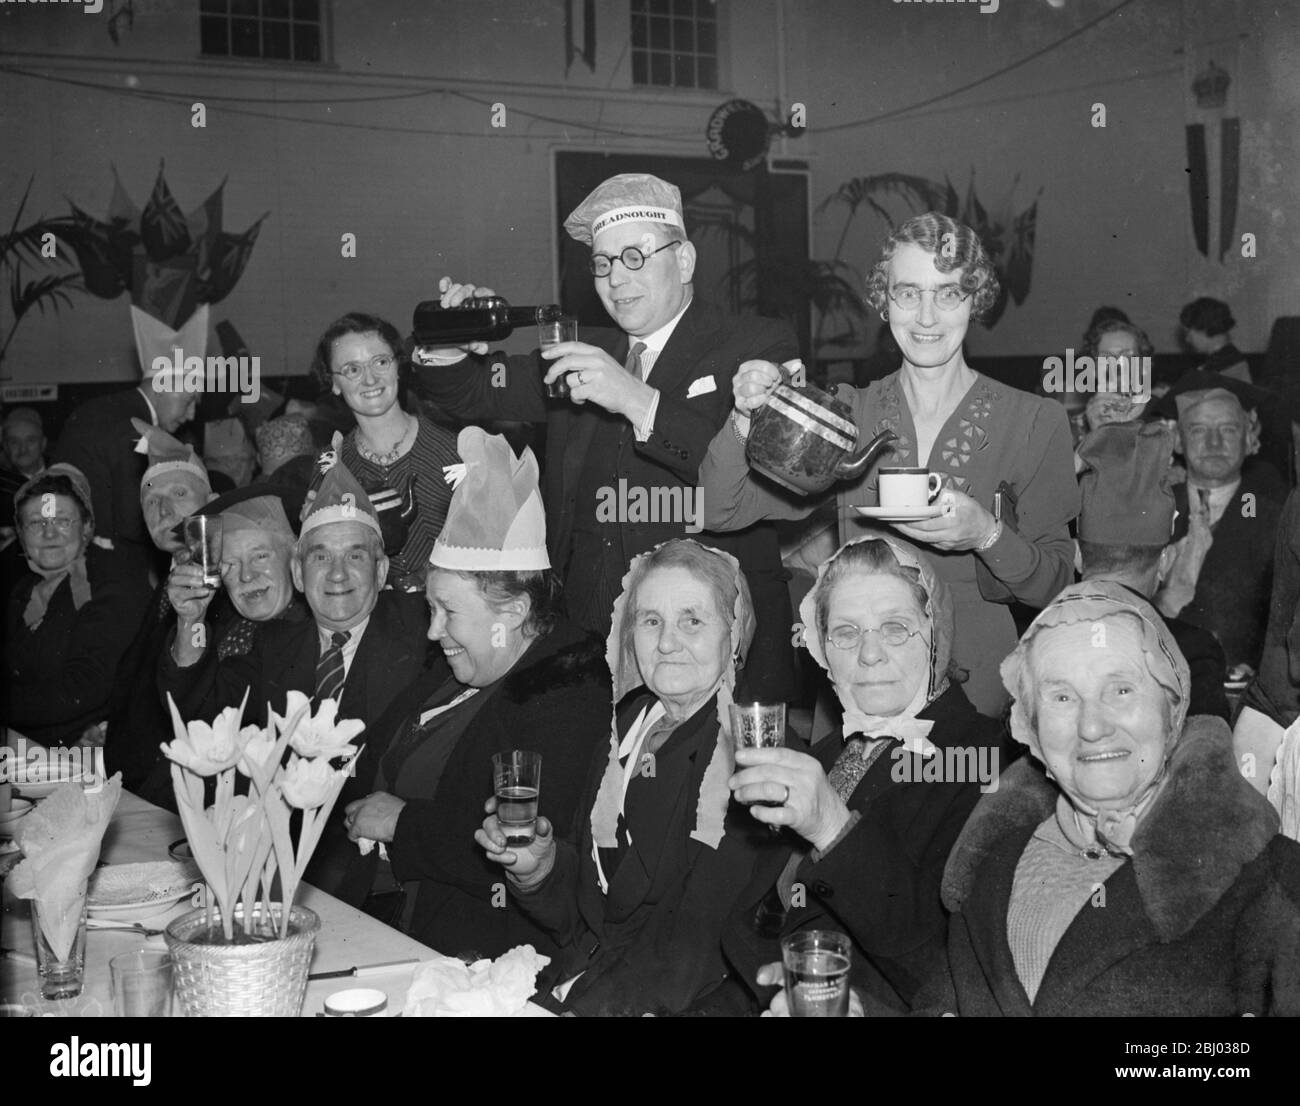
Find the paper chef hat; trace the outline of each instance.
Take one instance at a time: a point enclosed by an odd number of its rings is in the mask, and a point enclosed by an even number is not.
[[[432,566],[459,571],[524,571],[549,569],[550,563],[546,547],[545,514],[538,488],[538,464],[532,452],[528,449],[517,459],[505,437],[489,435],[479,427],[469,427],[459,432],[458,449],[466,474],[454,490],[442,532],[436,540],[429,561]]]
[[[185,472],[200,480],[204,488],[211,493],[208,471],[191,446],[181,442],[166,431],[136,418],[131,418],[132,426],[141,437],[135,448],[135,452],[148,455],[149,463],[141,481],[142,496],[153,481],[168,473]]]
[[[184,358],[195,356],[202,358],[206,356],[208,336],[209,306],[204,303],[178,330],[174,330],[153,316],[133,305],[130,309],[136,345],[144,380],[148,381],[174,367],[174,351],[179,347],[183,364]],[[166,359],[166,365],[160,364],[155,369],[155,361],[160,358]]]
[[[323,455],[322,464],[328,465],[314,499],[304,506],[301,533],[303,537],[318,527],[337,522],[359,522],[371,528],[382,538],[382,533],[376,512],[366,492],[339,456],[338,445],[342,435],[336,435],[336,449]]]
[[[301,513],[304,497],[304,491],[294,488],[253,485],[228,492],[209,502],[200,513],[209,516],[220,516],[223,522],[224,533],[251,531],[283,535],[293,542],[297,535],[294,523]]]
[[[576,240],[590,246],[601,231],[622,222],[649,221],[665,223],[684,231],[680,190],[676,186],[649,174],[619,174],[605,181],[590,193],[567,218],[564,225],[567,232]]]
[[[1169,476],[1174,448],[1174,432],[1163,424],[1127,422],[1102,426],[1088,434],[1079,445],[1079,454],[1086,466],[1079,477],[1082,505],[1078,528],[1080,540],[1110,544],[1162,546],[1170,542],[1177,508]]]

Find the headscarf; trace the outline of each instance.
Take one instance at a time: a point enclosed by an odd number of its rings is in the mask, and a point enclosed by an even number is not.
[[[606,657],[612,677],[615,712],[611,727],[609,759],[590,817],[594,841],[597,848],[615,848],[623,772],[620,762],[617,705],[629,691],[643,684],[630,636],[624,641],[624,621],[633,614],[627,610],[629,597],[642,582],[650,566],[649,559],[667,545],[690,545],[725,562],[737,592],[730,626],[731,657],[725,666],[717,695],[717,713],[720,725],[715,749],[704,774],[698,799],[696,823],[689,836],[716,850],[724,836],[724,822],[731,795],[726,783],[734,771],[734,749],[730,729],[730,711],[738,666],[742,666],[754,634],[755,618],[748,588],[737,559],[724,552],[688,539],[674,539],[634,558],[621,584],[621,592],[614,604]]]
[[[1172,753],[1183,731],[1189,706],[1191,689],[1189,669],[1166,623],[1147,601],[1119,583],[1095,579],[1066,587],[1040,612],[1001,667],[1002,681],[1013,698],[1010,720],[1011,735],[1027,747],[1047,767],[1028,706],[1033,701],[1032,672],[1028,661],[1029,647],[1041,630],[1083,622],[1094,625],[1123,612],[1139,618],[1143,658],[1150,676],[1174,697],[1169,735],[1160,769],[1135,802],[1122,810],[1100,812],[1063,792],[1058,803],[1057,817],[1063,831],[1074,842],[1081,833],[1115,855],[1132,855],[1130,842],[1138,822],[1163,783]]]
[[[825,587],[827,574],[840,556],[851,547],[872,540],[887,545],[898,565],[919,571],[920,584],[928,597],[924,610],[930,621],[930,650],[928,679],[922,682],[908,706],[897,715],[879,716],[866,714],[855,703],[849,689],[832,683],[844,713],[844,735],[859,733],[866,737],[889,735],[900,739],[916,753],[927,753],[933,749],[927,739],[934,722],[916,718],[918,714],[947,690],[953,635],[953,611],[946,587],[923,556],[899,539],[872,535],[847,542],[818,569],[817,581],[799,605],[803,644],[817,663],[831,675],[817,616],[817,601]]]
[[[86,516],[84,532],[86,543],[81,552],[69,565],[57,570],[47,570],[27,556],[26,563],[31,571],[42,578],[34,587],[23,614],[24,624],[34,631],[44,619],[51,599],[65,578],[69,581],[74,609],[79,610],[92,599],[85,558],[87,546],[94,533],[94,517],[90,485],[80,469],[68,463],[55,463],[42,472],[26,481],[14,494],[15,518],[18,507],[37,483],[51,476],[62,476],[70,483],[75,498]]]

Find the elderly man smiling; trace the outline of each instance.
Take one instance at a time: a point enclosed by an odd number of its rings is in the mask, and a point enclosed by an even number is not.
[[[1229,668],[1258,667],[1267,619],[1272,578],[1272,552],[1282,501],[1267,476],[1242,467],[1260,449],[1259,418],[1253,407],[1256,391],[1227,378],[1201,374],[1208,381],[1221,381],[1225,386],[1186,391],[1176,395],[1180,447],[1187,469],[1187,483],[1175,489],[1179,508],[1189,519],[1188,535],[1177,543],[1175,561],[1154,601],[1162,613],[1211,631],[1223,647]]]

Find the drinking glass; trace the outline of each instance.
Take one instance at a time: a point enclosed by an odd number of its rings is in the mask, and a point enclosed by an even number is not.
[[[42,996],[46,999],[74,998],[82,993],[84,982],[86,928],[86,892],[83,884],[80,896],[70,901],[45,904],[36,899],[31,900],[31,915],[38,974],[41,980]]]
[[[785,745],[786,707],[785,702],[773,703],[749,702],[730,704],[730,713],[733,737],[736,747],[777,748]]]
[[[533,841],[535,834],[542,758],[540,753],[521,749],[493,754],[494,791],[497,802],[497,818],[509,846],[526,846]]]
[[[222,542],[222,518],[196,514],[185,519],[182,524],[183,541],[191,556],[193,562],[202,568],[204,586],[215,588],[221,584],[220,569]]]
[[[566,315],[561,317],[539,323],[539,345],[542,350],[561,343],[577,340],[577,319]],[[547,394],[552,398],[566,399],[570,394],[571,389],[567,382],[567,373],[557,378],[547,386]],[[551,362],[543,361],[548,369]]]
[[[851,962],[851,942],[847,936],[839,932],[826,930],[797,931],[781,941],[787,1001],[791,1017],[847,1017],[849,1009],[849,974]]]
[[[114,1009],[118,1017],[171,1017],[173,988],[173,965],[168,953],[159,951],[138,950],[113,957],[110,962]]]

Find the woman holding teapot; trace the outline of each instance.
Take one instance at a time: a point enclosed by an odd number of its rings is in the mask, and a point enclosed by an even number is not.
[[[947,216],[931,212],[909,219],[890,234],[867,282],[867,299],[887,323],[904,356],[900,370],[859,390],[842,384],[837,397],[851,405],[861,444],[889,430],[896,437],[878,465],[836,488],[840,543],[882,532],[885,525],[922,547],[953,597],[955,618],[954,662],[970,674],[964,690],[980,712],[997,715],[1008,701],[999,676],[999,662],[1014,649],[1018,635],[1008,604],[1019,602],[1040,609],[1073,579],[1073,546],[1067,525],[1078,514],[1079,496],[1073,469],[1071,433],[1064,408],[1059,403],[1015,389],[977,373],[966,364],[962,347],[971,319],[980,319],[996,301],[1000,284],[975,231]],[[765,405],[782,376],[776,364],[752,360],[741,365],[733,380],[734,408],[731,421],[714,439],[700,470],[707,530],[739,530],[762,519],[805,517],[818,505],[752,473],[744,452],[752,415]],[[929,507],[892,512],[880,509],[879,469],[906,468],[938,475],[940,488]],[[864,517],[857,508],[869,508],[876,518]]]

